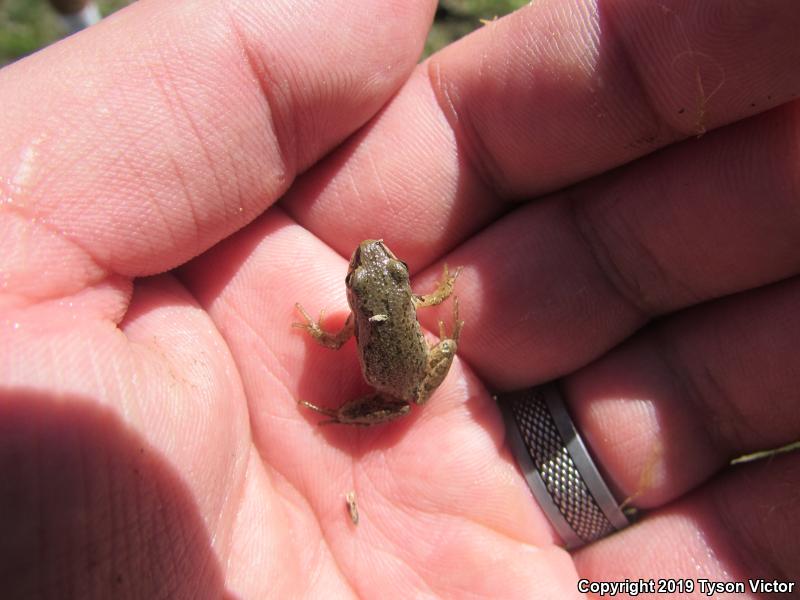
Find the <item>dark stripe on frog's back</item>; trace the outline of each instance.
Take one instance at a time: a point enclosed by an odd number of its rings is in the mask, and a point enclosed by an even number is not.
[[[370,321],[366,318],[356,319],[356,334],[359,340],[360,358],[363,374],[367,382],[378,390],[386,391],[405,400],[412,400],[416,397],[417,388],[424,378],[427,366],[427,345],[416,318],[416,312],[409,292],[404,311],[395,312],[387,321]],[[374,299],[363,304],[364,315],[390,314],[388,303],[384,300]],[[383,357],[380,361],[374,357]]]

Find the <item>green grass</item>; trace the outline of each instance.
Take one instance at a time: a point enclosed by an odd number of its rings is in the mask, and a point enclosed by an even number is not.
[[[0,65],[6,64],[35,51],[61,38],[65,33],[56,15],[46,0],[0,0]],[[107,15],[130,3],[130,0],[97,0],[102,15]]]
[[[427,38],[423,56],[426,57],[445,46],[483,25],[482,20],[488,20],[505,15],[529,3],[531,0],[440,0],[436,19]]]
[[[65,34],[60,23],[46,0],[0,0],[0,66],[6,64],[35,51],[59,39]],[[426,41],[424,55],[427,56],[482,25],[481,20],[504,15],[526,4],[530,0],[440,0],[436,20]],[[97,0],[101,13],[107,15],[130,3],[131,0]]]

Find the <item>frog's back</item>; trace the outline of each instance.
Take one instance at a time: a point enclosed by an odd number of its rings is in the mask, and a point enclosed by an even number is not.
[[[363,374],[367,382],[381,392],[408,401],[416,400],[418,389],[424,379],[427,368],[428,348],[417,321],[414,299],[410,286],[408,268],[379,240],[364,240],[353,255],[345,282],[348,289],[348,300],[355,319],[354,326]]]
[[[378,390],[396,397],[410,401],[415,399],[419,385],[424,378],[427,366],[427,345],[416,318],[416,313],[409,293],[408,302],[401,308],[396,306],[395,310],[387,311],[385,306],[376,306],[366,312],[370,315],[380,315],[376,320],[365,316],[356,320],[356,335],[359,341],[359,355],[364,377],[367,382]]]

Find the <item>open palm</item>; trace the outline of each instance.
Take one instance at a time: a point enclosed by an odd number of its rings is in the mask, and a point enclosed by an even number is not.
[[[19,597],[127,593],[129,597],[463,596],[564,598],[578,595],[577,578],[678,577],[704,553],[680,536],[693,527],[718,554],[704,573],[721,577],[751,564],[725,556],[712,501],[744,476],[766,479],[758,493],[770,495],[774,472],[738,472],[709,483],[732,455],[793,440],[800,426],[740,399],[747,417],[707,436],[653,364],[650,318],[672,314],[656,335],[708,357],[699,326],[723,340],[744,316],[788,349],[800,324],[790,309],[800,290],[791,278],[800,268],[792,248],[791,191],[776,179],[772,214],[760,217],[745,200],[759,191],[738,182],[723,223],[711,223],[726,176],[711,180],[699,155],[727,167],[724,148],[767,134],[775,155],[790,142],[781,133],[798,106],[791,104],[589,180],[660,148],[783,104],[798,84],[787,71],[796,12],[774,1],[778,25],[748,43],[776,49],[758,68],[765,91],[757,106],[740,92],[753,75],[730,54],[714,59],[698,14],[638,3],[623,14],[535,3],[415,66],[434,2],[293,3],[291,10],[248,2],[140,2],[87,32],[4,70],[0,77],[3,191],[0,449],[3,578]],[[317,346],[292,325],[297,300],[336,330],[347,314],[344,281],[349,253],[363,238],[382,238],[409,265],[417,293],[430,292],[444,262],[465,268],[455,287],[465,325],[456,362],[431,401],[399,421],[374,427],[316,426],[321,416],[297,406],[298,399],[333,408],[365,391],[352,340],[337,353]],[[504,442],[503,423],[488,388],[513,390],[580,370],[564,384],[585,403],[574,414],[618,493],[656,516],[573,556],[563,550],[525,485]],[[767,390],[778,404],[792,402],[792,361],[772,360]],[[766,573],[790,574],[790,543],[774,533]],[[656,531],[679,549],[671,572],[649,548]],[[418,314],[428,331],[451,314],[449,302]],[[716,366],[738,391],[743,389],[728,354]],[[344,502],[347,492],[356,492],[361,521],[352,524]],[[664,47],[625,55],[648,35]],[[797,458],[773,462],[780,475],[798,471]],[[661,56],[679,57],[656,76],[641,73],[659,69]],[[653,398],[654,412],[641,411],[633,399]],[[797,511],[782,516],[796,532]],[[759,339],[746,347],[757,362]]]

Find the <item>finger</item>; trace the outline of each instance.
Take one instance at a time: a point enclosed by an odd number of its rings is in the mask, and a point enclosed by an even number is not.
[[[724,2],[690,4],[629,1],[610,5],[581,2],[536,2],[476,32],[425,62],[388,106],[362,134],[349,141],[291,191],[286,210],[344,256],[364,237],[383,237],[416,271],[509,209],[509,200],[551,191],[628,162],[672,142],[763,111],[792,99],[800,87],[796,65],[800,53],[794,38],[800,16],[792,0],[774,1],[749,5]]]
[[[624,163],[671,142],[718,127],[792,100],[798,92],[798,73],[788,74],[786,68],[800,59],[800,52],[794,39],[800,16],[792,0],[778,0],[746,6],[718,0],[701,4],[628,0],[611,4],[575,1],[569,7],[558,1],[530,3],[513,18],[492,23],[474,35],[473,48],[453,47],[431,60],[430,69],[435,92],[464,149],[490,187],[510,196],[526,196],[556,188]]]
[[[367,120],[397,88],[415,64],[434,6],[432,2],[355,3],[348,1],[293,3],[290,12],[281,3],[203,2],[139,2],[91,29],[3,70],[0,80],[0,114],[3,209],[0,253],[5,289],[39,297],[77,289],[112,272],[135,276],[160,272],[188,260],[254,218],[286,190],[295,176]],[[58,258],[58,267],[44,280],[39,273]],[[54,69],[72,78],[52,78]],[[329,35],[330,23],[336,23],[337,36]]]
[[[424,70],[420,67],[382,113],[365,129],[299,179],[281,202],[286,211],[298,222],[344,256],[348,256],[361,240],[369,238],[384,240],[414,273],[454,246],[470,232],[491,221],[503,208],[502,203],[490,201],[491,193],[459,155],[454,134],[439,108]]]
[[[690,496],[645,517],[642,522],[586,548],[574,555],[580,576],[597,581],[619,581],[644,579],[692,581],[696,597],[712,595],[707,592],[699,593],[700,579],[723,582],[740,581],[746,586],[745,593],[734,595],[744,598],[764,597],[769,589],[751,590],[748,578],[770,581],[794,582],[794,590],[784,588],[773,590],[796,595],[800,554],[796,540],[800,524],[800,511],[796,496],[796,482],[800,476],[800,462],[796,453],[735,468]]]
[[[800,387],[800,361],[795,350],[800,330],[800,279],[796,279],[714,302],[686,311],[652,326],[592,364],[565,379],[564,390],[577,425],[621,496],[640,507],[660,506],[702,484],[736,458],[749,453],[778,447],[800,440],[800,414],[797,410],[797,392]]]
[[[779,281],[800,271],[800,260],[795,241],[800,233],[797,205],[796,134],[800,103],[795,103],[644,159],[632,166],[512,212],[446,258],[449,264],[467,265],[459,281],[459,295],[472,300],[463,302],[464,331],[460,353],[496,386],[508,389],[526,386],[573,370],[602,354],[654,317],[721,296]],[[434,279],[433,268],[423,279]]]

